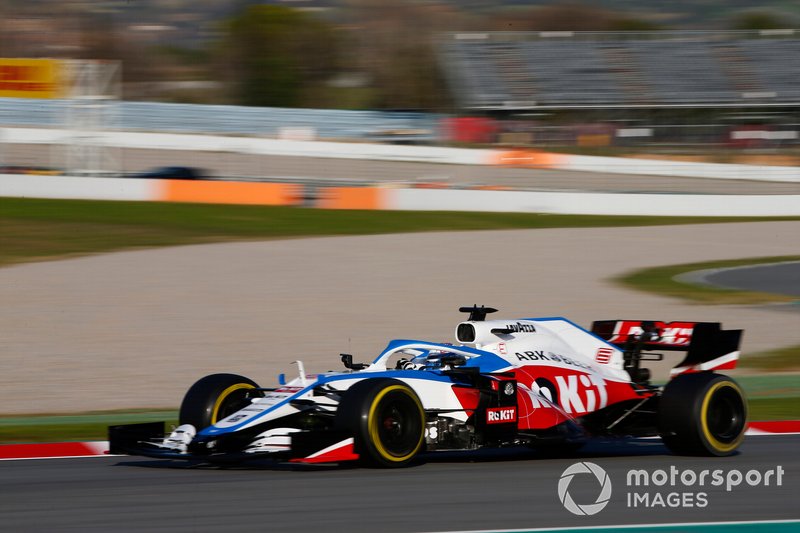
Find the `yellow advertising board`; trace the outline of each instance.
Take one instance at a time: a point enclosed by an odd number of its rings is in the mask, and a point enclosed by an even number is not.
[[[53,59],[44,59],[0,58],[0,97],[35,98],[57,98],[61,96],[61,62]]]

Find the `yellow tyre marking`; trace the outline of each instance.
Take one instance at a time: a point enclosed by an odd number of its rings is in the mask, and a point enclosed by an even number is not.
[[[380,391],[372,402],[368,416],[368,427],[370,439],[375,448],[382,457],[388,461],[393,462],[402,462],[411,458],[420,450],[423,440],[424,432],[420,431],[419,441],[413,450],[404,456],[397,456],[388,452],[380,441],[378,433],[378,421],[374,415],[377,407],[383,397],[391,391],[398,390],[409,396],[415,402],[420,414],[420,421],[424,426],[424,411],[422,406],[418,399],[411,392],[409,388],[403,385],[392,385]]]
[[[227,397],[234,392],[241,389],[254,389],[254,386],[246,383],[238,383],[229,387],[222,392],[217,398],[213,407],[211,419],[211,425],[216,424],[218,420],[218,414],[222,404]]]
[[[704,398],[701,410],[701,428],[706,439],[715,450],[725,453],[734,450],[740,443],[744,436],[744,431],[729,444],[725,444],[714,437],[709,430],[707,418],[708,410],[708,406],[713,395],[718,389],[725,387],[729,387],[737,391],[743,402],[745,421],[747,416],[747,406],[742,391],[735,383],[728,381],[721,381],[714,384],[707,392]]]

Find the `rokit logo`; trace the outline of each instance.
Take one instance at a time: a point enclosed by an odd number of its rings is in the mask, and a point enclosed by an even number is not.
[[[534,408],[545,408],[553,404],[560,406],[566,412],[572,414],[581,414],[595,411],[607,406],[608,400],[608,395],[605,382],[598,375],[582,375],[554,376],[555,383],[545,378],[537,378],[531,384],[530,389],[534,394],[531,398]],[[537,400],[538,396],[544,400]]]
[[[568,413],[588,413],[606,407],[608,398],[605,384],[602,378],[592,375],[573,375],[565,376],[555,376],[556,383],[559,391],[560,406]]]
[[[510,407],[487,408],[487,424],[494,424],[514,422],[517,420],[517,414],[516,407]]]
[[[649,342],[656,344],[665,344],[681,346],[688,346],[691,341],[693,331],[696,323],[690,322],[674,322],[666,323],[658,321],[652,323],[659,333],[658,337]],[[621,321],[617,326],[610,342],[621,342],[627,340],[631,335],[636,336],[640,335],[644,332],[640,322]]]

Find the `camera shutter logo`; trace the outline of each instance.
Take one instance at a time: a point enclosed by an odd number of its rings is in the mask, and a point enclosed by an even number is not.
[[[612,491],[612,485],[609,477],[603,468],[591,462],[580,462],[569,466],[562,474],[559,480],[558,487],[558,494],[561,502],[567,510],[576,515],[593,515],[599,513],[608,503],[610,499]],[[569,486],[574,476],[581,474],[591,474],[596,478],[601,487],[600,491],[594,503],[584,504],[577,504],[568,492]]]

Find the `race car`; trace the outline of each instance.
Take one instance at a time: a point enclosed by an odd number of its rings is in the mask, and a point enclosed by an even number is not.
[[[340,354],[345,370],[309,375],[298,360],[299,376],[290,381],[279,375],[279,387],[263,388],[248,378],[234,374],[213,374],[200,379],[187,391],[180,408],[179,425],[167,433],[162,422],[109,427],[110,453],[220,463],[269,458],[298,463],[339,463],[353,461],[380,467],[402,467],[417,461],[422,453],[520,446],[550,450],[576,450],[590,438],[600,436],[632,437],[659,436],[674,454],[721,456],[733,454],[743,439],[748,409],[743,392],[734,380],[714,371],[736,367],[742,330],[722,330],[720,323],[611,320],[594,322],[589,331],[562,317],[486,320],[496,309],[477,305],[459,309],[470,316],[455,327],[456,344],[393,339],[372,363],[354,363],[351,354]],[[654,385],[644,362],[664,359],[663,351],[686,351],[665,385]]]

